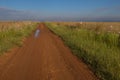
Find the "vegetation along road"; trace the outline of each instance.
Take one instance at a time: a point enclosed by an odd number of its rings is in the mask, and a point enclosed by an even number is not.
[[[45,25],[41,23],[36,30],[36,33],[34,33],[29,37],[26,39],[23,46],[19,48],[13,49],[7,53],[9,53],[10,54],[5,54],[1,56],[0,57],[0,80],[98,80],[92,72],[82,61],[78,60],[76,56],[72,55],[72,54],[68,47],[66,47],[60,38],[52,33],[48,29]]]

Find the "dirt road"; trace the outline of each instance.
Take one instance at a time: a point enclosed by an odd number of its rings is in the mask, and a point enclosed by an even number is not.
[[[79,60],[74,56],[72,54],[70,50],[63,44],[62,40],[52,33],[46,28],[44,24],[40,24],[38,27],[39,32],[38,30],[37,34],[33,34],[23,43],[25,43],[21,48],[17,48],[12,50],[6,54],[2,56],[0,56],[0,80],[97,80],[95,76],[94,75],[83,62]]]

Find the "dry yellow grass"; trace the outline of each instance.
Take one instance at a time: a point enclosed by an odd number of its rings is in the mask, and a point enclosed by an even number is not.
[[[109,32],[113,32],[120,33],[120,22],[54,22],[54,24],[63,25],[67,26],[76,27],[76,26],[81,28],[85,28],[91,30],[105,31]]]
[[[20,21],[22,22],[18,21],[20,22],[0,22],[0,31],[4,31],[12,28],[17,29],[21,29],[26,26],[29,25],[30,25],[34,22],[26,21]]]

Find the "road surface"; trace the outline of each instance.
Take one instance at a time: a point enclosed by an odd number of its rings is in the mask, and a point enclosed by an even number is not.
[[[66,47],[63,43],[61,39],[48,30],[48,29],[44,24],[40,24],[37,29],[38,29],[37,32],[35,32],[28,38],[24,41],[24,45],[22,47],[13,49],[4,55],[2,56],[0,56],[0,80],[97,80],[97,79],[94,75],[83,62],[79,60],[73,55],[72,54],[68,47]]]

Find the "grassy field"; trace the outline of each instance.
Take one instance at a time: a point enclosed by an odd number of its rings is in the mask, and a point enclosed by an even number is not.
[[[0,55],[1,55],[6,51],[12,47],[15,46],[22,46],[23,39],[28,36],[30,35],[30,34],[35,28],[37,24],[34,22],[0,22]]]
[[[54,32],[56,34],[60,36],[71,49],[73,53],[81,59],[87,64],[89,65],[91,69],[95,72],[95,74],[103,80],[120,80],[120,23],[118,22],[114,23],[116,22],[111,23],[107,22],[107,23],[102,22],[96,23],[98,22],[82,22],[78,23],[74,22],[66,23],[58,22],[60,23],[55,22],[53,23],[46,23],[46,24],[50,30]]]

